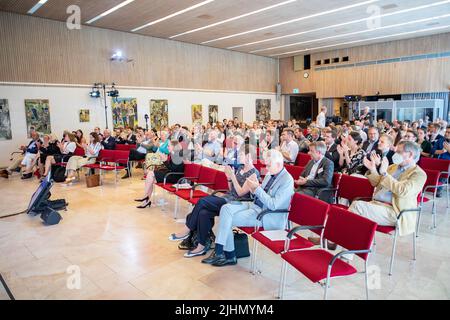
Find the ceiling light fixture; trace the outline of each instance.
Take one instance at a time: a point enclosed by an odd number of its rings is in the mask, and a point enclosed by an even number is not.
[[[337,28],[348,25],[366,21],[375,19],[379,19],[387,17],[424,9],[441,5],[448,4],[450,3],[450,0],[441,1],[430,4],[402,10],[372,17],[372,16],[365,18],[355,20],[338,24],[323,27],[309,30],[291,34],[275,37],[258,41],[251,42],[239,45],[232,46],[227,48],[229,50],[252,45],[273,41],[282,39],[310,33],[324,30]]]
[[[41,7],[47,2],[49,1],[47,0],[41,0],[33,6],[27,13],[31,15],[33,14]]]
[[[171,39],[182,36],[188,34],[200,31],[220,25],[233,21],[252,15],[260,13],[269,10],[285,5],[298,1],[296,0],[289,0],[277,4],[254,11],[241,15],[214,23],[203,27],[198,28],[178,34],[170,37],[170,39]]]
[[[450,24],[445,26],[437,27],[418,30],[390,35],[371,38],[358,40],[347,42],[336,44],[323,46],[312,48],[308,48],[306,49],[287,52],[276,54],[270,55],[270,57],[278,57],[286,55],[290,55],[303,52],[316,50],[334,47],[345,45],[358,43],[363,42],[384,39],[394,37],[407,35],[412,34],[422,33],[430,31],[434,31],[443,29],[448,28],[450,28]]]
[[[391,25],[370,29],[363,30],[354,32],[336,35],[323,38],[314,39],[306,41],[293,43],[285,45],[281,45],[279,46],[251,51],[248,53],[255,53],[265,51],[269,51],[282,48],[300,45],[310,43],[333,39],[342,37],[346,37],[354,35],[366,33],[376,31],[393,28],[408,25],[426,22],[450,17],[450,14],[443,15],[429,18],[428,18],[411,21],[406,22],[397,24]]]
[[[275,24],[243,32],[211,40],[200,43],[202,44],[206,44],[235,37],[267,29],[284,25],[313,18],[339,12],[353,8],[362,6],[377,2],[380,0],[370,0],[364,2],[358,3],[351,5],[322,12],[290,20]]]
[[[169,19],[182,14],[200,7],[208,4],[216,0],[207,0],[182,10],[174,13],[162,18],[148,23],[144,25],[131,30],[131,32],[135,32],[148,27],[150,26]]]
[[[104,12],[90,20],[85,23],[87,24],[91,24],[96,21],[112,13],[129,4],[135,1],[136,0],[127,0]]]

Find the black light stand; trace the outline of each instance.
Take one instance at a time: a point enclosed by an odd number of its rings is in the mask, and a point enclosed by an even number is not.
[[[149,127],[148,123],[149,119],[149,115],[147,114],[145,115],[146,127],[146,131],[148,131]]]

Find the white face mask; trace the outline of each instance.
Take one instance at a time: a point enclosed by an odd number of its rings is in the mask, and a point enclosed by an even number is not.
[[[393,163],[397,165],[399,165],[403,163],[404,162],[404,158],[399,153],[395,153],[392,158]]]

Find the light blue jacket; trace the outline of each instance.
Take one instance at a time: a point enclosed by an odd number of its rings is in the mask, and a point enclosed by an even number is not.
[[[267,209],[272,211],[286,209],[290,207],[291,200],[294,193],[294,181],[291,175],[287,171],[286,169],[283,169],[278,176],[267,193],[264,190],[271,177],[270,175],[266,176],[261,187],[260,187],[255,191],[255,195],[264,205],[263,210]],[[287,214],[279,213],[267,214],[263,219],[263,227],[267,230],[271,230],[284,229],[287,221]]]

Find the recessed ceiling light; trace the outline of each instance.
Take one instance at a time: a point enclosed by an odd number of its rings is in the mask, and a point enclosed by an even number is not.
[[[445,26],[437,27],[418,30],[407,32],[389,35],[372,38],[358,40],[347,42],[336,44],[317,47],[293,51],[270,55],[270,57],[278,57],[286,55],[290,55],[303,52],[317,50],[334,47],[345,45],[358,43],[377,40],[406,35],[413,34],[422,33],[432,31],[441,30],[446,28],[450,28],[450,24]]]
[[[409,25],[421,23],[434,20],[447,18],[450,17],[450,14],[443,15],[424,19],[415,20],[397,24],[390,25],[377,28],[363,30],[349,33],[336,35],[323,38],[314,39],[306,41],[293,43],[269,48],[254,50],[249,53],[255,53],[265,51],[269,51],[282,48],[301,45],[304,44],[323,41],[325,40],[329,40],[342,37],[347,37],[355,35],[382,30],[394,28]]]
[[[370,20],[376,19],[380,19],[385,17],[397,15],[414,11],[421,10],[431,7],[433,7],[450,3],[450,0],[444,0],[446,1],[441,1],[430,4],[402,10],[390,13],[383,14],[378,16],[372,16],[365,18],[355,20],[333,25],[323,27],[286,35],[275,37],[270,39],[266,39],[228,47],[227,49],[235,49],[241,47],[253,45],[268,42],[282,39],[301,35],[310,33],[339,27],[353,24]]]
[[[49,0],[41,0],[33,6],[27,13],[31,15],[33,14]]]
[[[326,11],[294,19],[271,25],[251,30],[219,38],[203,42],[200,44],[206,44],[235,37],[267,29],[300,21],[318,17],[342,11],[372,3],[378,2],[380,0],[371,0],[359,3]]]
[[[200,7],[208,4],[216,0],[207,0],[187,8],[174,13],[164,17],[148,23],[144,25],[131,30],[131,32],[135,32],[161,22],[169,19],[182,14]]]
[[[129,4],[135,1],[136,0],[127,0],[104,12],[90,20],[85,23],[87,24],[91,24],[96,21],[112,13]]]
[[[259,13],[279,7],[294,2],[298,1],[296,0],[289,0],[274,5],[257,10],[241,15],[231,18],[209,25],[191,30],[172,36],[169,38],[171,39],[185,35],[210,28],[226,23],[233,21],[252,15]]]

